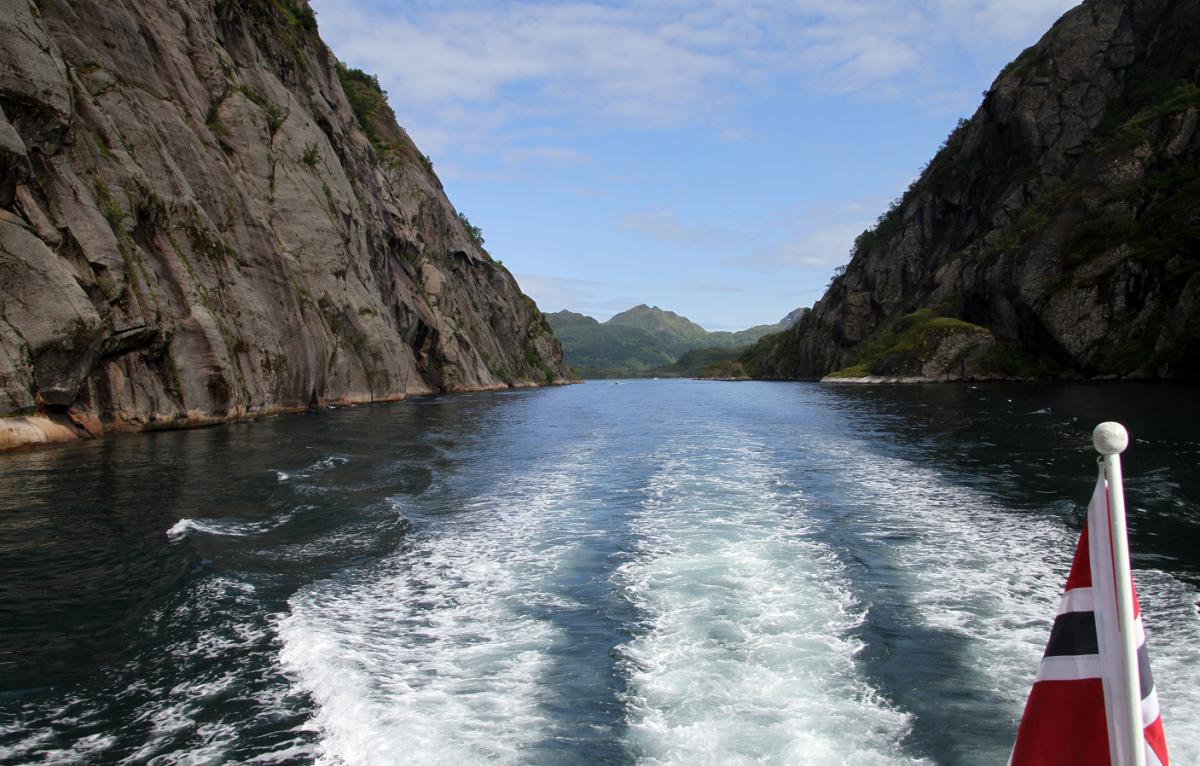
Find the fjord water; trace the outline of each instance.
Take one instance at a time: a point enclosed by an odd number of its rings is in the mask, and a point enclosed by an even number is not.
[[[1200,402],[1193,387],[1159,385],[1015,385],[872,387],[678,381],[604,381],[563,388],[422,399],[203,430],[111,438],[75,448],[0,456],[0,761],[11,763],[630,763],[997,764],[1005,761],[1049,628],[1096,474],[1089,430],[1102,419],[1122,419],[1135,438],[1124,459],[1135,571],[1173,762],[1200,763]]]

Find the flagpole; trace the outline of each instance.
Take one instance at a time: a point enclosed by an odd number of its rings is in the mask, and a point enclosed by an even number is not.
[[[1093,433],[1093,446],[1101,454],[1108,486],[1108,502],[1111,530],[1122,659],[1127,715],[1123,723],[1129,740],[1133,766],[1145,766],[1144,739],[1141,710],[1141,697],[1136,638],[1133,628],[1134,622],[1132,580],[1126,524],[1120,456],[1128,445],[1128,433],[1120,423],[1106,422],[1097,426]]]

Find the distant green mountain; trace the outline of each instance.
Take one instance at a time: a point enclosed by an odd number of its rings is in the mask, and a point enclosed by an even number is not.
[[[767,334],[785,329],[793,324],[795,312],[774,325],[761,325],[737,332],[710,332],[683,316],[657,307],[640,305],[620,313],[603,323],[589,316],[569,311],[562,311],[545,315],[564,349],[565,361],[580,377],[588,378],[667,376],[688,376],[701,373],[706,366],[732,357],[726,351],[748,346]],[[682,357],[701,348],[715,353],[694,355],[685,361]]]
[[[601,324],[593,318],[564,311],[546,315],[564,350],[564,359],[580,378],[597,378],[635,376],[653,368],[672,363],[676,357],[664,350],[652,335],[639,328]],[[578,321],[578,316],[587,321]]]
[[[710,341],[710,333],[701,326],[678,314],[642,304],[615,315],[604,324],[610,327],[632,328],[642,331],[650,337],[659,349],[668,354],[671,362],[687,350],[706,345],[721,345]]]
[[[600,324],[597,320],[589,316],[569,311],[568,309],[551,314],[546,315],[555,317],[554,329],[556,329],[579,326],[596,326]]]
[[[748,350],[748,345],[728,348],[719,348],[709,347],[694,349],[686,352],[674,363],[650,370],[647,374],[656,377],[696,377],[716,375],[724,371],[731,363]]]

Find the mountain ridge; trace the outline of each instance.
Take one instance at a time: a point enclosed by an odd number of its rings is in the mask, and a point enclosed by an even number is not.
[[[562,343],[566,363],[583,377],[615,377],[649,375],[685,375],[698,370],[697,362],[690,362],[681,367],[675,366],[685,355],[707,349],[725,352],[748,346],[764,335],[782,330],[799,315],[796,309],[775,325],[759,325],[739,331],[709,331],[687,318],[674,312],[645,304],[640,304],[615,315],[603,323],[589,316],[566,310],[546,314],[547,320]],[[728,359],[737,354],[722,353],[693,356],[697,360],[703,358],[707,364]]]

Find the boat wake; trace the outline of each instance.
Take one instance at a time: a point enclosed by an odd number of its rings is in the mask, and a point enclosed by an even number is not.
[[[900,746],[911,717],[887,704],[864,679],[856,658],[864,646],[855,633],[866,619],[866,609],[851,590],[842,565],[805,515],[806,500],[798,488],[786,484],[765,453],[742,434],[733,434],[727,443],[707,443],[667,459],[645,491],[645,501],[632,523],[638,539],[632,560],[621,567],[615,578],[642,615],[635,639],[620,649],[629,678],[630,741],[644,763],[841,763],[874,764],[913,763]]]
[[[550,723],[539,704],[550,650],[560,633],[552,623],[535,615],[536,610],[562,607],[561,599],[548,586],[574,543],[556,538],[550,530],[561,517],[573,514],[572,495],[584,470],[584,455],[578,452],[553,468],[520,479],[501,493],[466,500],[452,518],[442,517],[436,530],[417,527],[398,555],[377,566],[304,589],[292,598],[290,613],[279,622],[283,664],[320,706],[315,723],[322,733],[321,758],[326,763],[392,764],[400,751],[412,763],[520,762],[522,752],[536,743]]]

